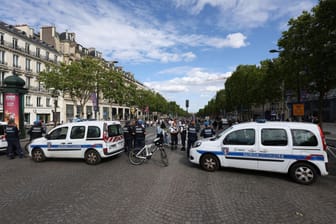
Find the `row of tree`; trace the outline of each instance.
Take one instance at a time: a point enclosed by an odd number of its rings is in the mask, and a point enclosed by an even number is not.
[[[279,102],[287,91],[295,92],[297,104],[301,102],[301,95],[302,91],[319,95],[319,118],[322,122],[323,103],[328,92],[336,86],[336,1],[332,0],[320,0],[318,5],[313,8],[310,12],[304,11],[299,17],[291,19],[288,23],[288,30],[284,31],[281,37],[278,41],[279,50],[274,50],[270,52],[279,52],[279,56],[276,59],[260,61],[260,65],[239,65],[230,78],[226,81],[224,89],[217,92],[216,96],[202,109],[197,113],[202,116],[207,115],[217,116],[223,114],[224,108],[226,112],[235,111],[249,113],[254,106],[263,106],[269,103]]]
[[[91,57],[86,57],[68,64],[53,65],[39,74],[39,81],[48,89],[52,89],[54,94],[61,94],[62,97],[70,97],[74,104],[82,108],[91,100],[93,93],[100,102],[138,108],[141,110],[147,108],[152,111],[155,111],[161,114],[176,114],[181,115],[185,113],[175,102],[169,102],[157,92],[143,88],[138,88],[134,81],[128,79],[123,75],[122,71],[111,69],[106,66],[103,60]],[[80,115],[84,115],[82,110]]]

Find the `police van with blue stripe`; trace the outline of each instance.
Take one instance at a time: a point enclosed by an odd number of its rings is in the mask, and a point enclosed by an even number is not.
[[[311,184],[315,182],[319,176],[323,176],[328,175],[327,164],[328,162],[326,141],[322,129],[317,124],[298,122],[263,122],[250,122],[233,125],[216,136],[209,139],[202,139],[196,142],[190,150],[189,161],[193,163],[198,164],[205,170],[210,171],[214,171],[221,167],[230,167],[284,173],[288,173],[293,180],[302,184]]]
[[[86,163],[93,165],[98,164],[102,158],[105,158],[117,155],[124,151],[124,142],[123,131],[119,121],[80,121],[82,122],[69,123],[58,126],[54,128],[47,134],[43,137],[35,139],[29,144],[28,149],[29,155],[35,162],[39,162],[43,161],[47,158],[78,158],[85,159]]]

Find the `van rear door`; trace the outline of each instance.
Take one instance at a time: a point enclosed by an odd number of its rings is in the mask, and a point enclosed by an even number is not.
[[[109,124],[105,126],[104,127],[104,139],[106,143],[107,147],[107,154],[109,154],[114,153],[118,151],[122,151],[124,147],[124,141],[123,132],[122,128],[120,124]],[[106,126],[106,130],[105,128]]]

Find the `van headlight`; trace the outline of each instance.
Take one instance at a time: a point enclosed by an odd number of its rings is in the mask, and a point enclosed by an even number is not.
[[[201,141],[196,141],[193,145],[192,147],[195,148],[201,146]]]

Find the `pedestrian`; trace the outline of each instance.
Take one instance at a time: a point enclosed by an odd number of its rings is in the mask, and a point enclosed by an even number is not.
[[[134,148],[138,148],[137,149],[141,148],[145,146],[145,137],[146,133],[145,128],[143,125],[141,120],[138,120],[137,124],[134,131],[135,133],[134,138],[135,136],[134,144]]]
[[[30,136],[30,141],[31,141],[37,138],[42,137],[44,133],[46,133],[45,129],[42,127],[42,123],[38,121],[35,121],[33,125],[29,130],[28,133]]]
[[[185,121],[182,121],[180,125],[179,132],[181,136],[181,144],[182,146],[181,151],[185,151],[186,139],[186,135],[187,133]]]
[[[189,159],[189,154],[191,146],[196,142],[198,138],[197,134],[197,130],[195,125],[195,121],[193,119],[187,129],[187,134],[188,138],[187,145],[187,156]]]
[[[133,147],[133,137],[132,135],[134,131],[131,125],[130,126],[130,121],[126,121],[125,126],[123,128],[124,138],[125,142],[124,147],[126,153],[129,153],[130,149],[131,151]]]
[[[176,121],[174,121],[171,126],[170,128],[171,142],[171,150],[175,150],[177,149],[178,139],[178,130],[177,126]]]
[[[16,153],[19,157],[20,158],[24,158],[24,154],[20,144],[19,134],[19,130],[16,125],[14,121],[15,120],[10,119],[8,122],[8,124],[6,127],[5,132],[6,138],[8,145],[7,150],[8,148],[8,155],[9,159],[14,159],[14,148],[16,149]]]
[[[215,134],[215,132],[211,126],[210,126],[206,124],[205,123],[205,128],[203,129],[202,130],[200,134],[200,136],[204,138],[208,138],[214,136]]]
[[[164,130],[165,126],[163,122],[163,120],[161,123],[157,123],[156,134],[158,135],[155,137],[160,138],[160,144],[164,144],[165,142],[165,134],[166,136],[165,129]]]

